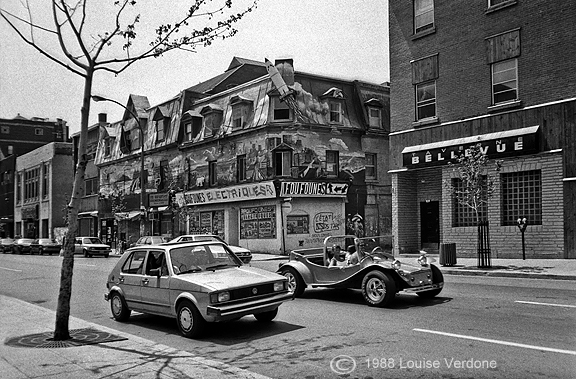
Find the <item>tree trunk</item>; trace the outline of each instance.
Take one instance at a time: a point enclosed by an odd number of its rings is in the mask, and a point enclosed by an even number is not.
[[[92,67],[88,67],[86,71],[83,103],[81,111],[81,121],[80,134],[77,157],[78,161],[74,178],[72,194],[67,210],[68,214],[68,230],[66,234],[63,250],[64,254],[61,271],[60,287],[57,306],[54,336],[54,340],[59,341],[70,339],[69,326],[70,306],[70,302],[72,291],[72,283],[74,263],[74,243],[78,227],[78,222],[77,218],[80,201],[83,193],[85,170],[87,163],[86,151],[92,84],[93,76],[94,72]]]

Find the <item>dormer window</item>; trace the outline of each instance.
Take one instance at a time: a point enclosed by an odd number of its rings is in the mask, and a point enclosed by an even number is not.
[[[342,90],[336,87],[332,87],[319,97],[327,102],[329,107],[329,123],[334,124],[339,124],[343,123],[343,105],[345,98]]]
[[[291,111],[287,103],[281,100],[279,96],[273,96],[271,97],[273,108],[273,121],[291,121],[292,119]]]
[[[182,117],[182,121],[184,128],[184,132],[182,138],[182,143],[191,142],[195,141],[202,128],[203,121],[202,117],[198,112],[190,110],[184,113]]]
[[[109,137],[108,137],[104,139],[104,155],[105,157],[109,157],[111,155],[111,151],[112,139]]]
[[[213,103],[202,108],[201,113],[203,117],[204,121],[204,138],[212,137],[217,135],[220,130],[222,124],[223,114],[223,109]]]
[[[159,106],[156,110],[152,119],[154,124],[155,132],[156,130],[156,143],[164,141],[166,137],[170,123],[170,119],[167,108],[163,106]]]
[[[366,108],[368,119],[368,124],[370,128],[383,128],[382,121],[382,107],[383,107],[382,103],[379,99],[373,98],[364,102]]]
[[[230,103],[232,107],[232,129],[234,130],[243,129],[246,125],[251,111],[253,100],[238,95],[231,97]]]

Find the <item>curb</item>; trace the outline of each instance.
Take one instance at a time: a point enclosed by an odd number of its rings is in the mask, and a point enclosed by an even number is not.
[[[564,280],[576,280],[576,276],[571,275],[549,274],[516,273],[510,272],[501,272],[496,271],[492,272],[485,271],[469,270],[459,270],[447,269],[441,268],[441,272],[446,275],[465,276],[477,276],[500,277],[514,278],[535,279],[541,279]]]

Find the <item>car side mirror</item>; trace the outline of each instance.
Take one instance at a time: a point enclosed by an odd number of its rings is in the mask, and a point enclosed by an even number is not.
[[[149,272],[150,276],[155,276],[159,278],[160,278],[161,274],[161,270],[160,268],[156,268],[154,269],[150,269]]]

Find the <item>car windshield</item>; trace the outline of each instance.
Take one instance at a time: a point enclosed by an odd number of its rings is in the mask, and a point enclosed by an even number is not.
[[[171,263],[175,274],[181,274],[205,270],[211,270],[242,265],[234,255],[229,253],[225,246],[218,244],[205,244],[207,245],[180,247],[170,250]]]
[[[99,238],[95,237],[90,237],[88,238],[83,238],[83,244],[102,244],[101,240]]]

